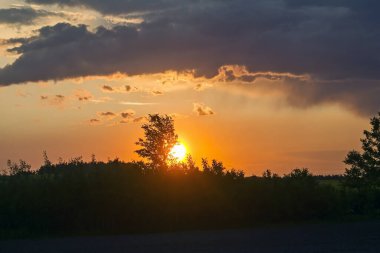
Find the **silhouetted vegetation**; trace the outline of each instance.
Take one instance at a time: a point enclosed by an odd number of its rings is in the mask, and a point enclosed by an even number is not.
[[[364,133],[365,138],[361,139],[362,147],[362,152],[354,151],[349,152],[344,162],[348,165],[350,165],[350,169],[346,169],[346,183],[351,186],[355,187],[366,188],[380,188],[380,113],[378,113],[378,116],[371,118],[370,122],[371,126],[371,130],[365,130]]]
[[[200,168],[190,155],[184,163],[166,163],[167,154],[158,155],[157,150],[167,151],[177,142],[172,119],[166,116],[150,115],[150,123],[144,125],[146,139],[140,139],[138,143],[144,148],[138,151],[148,162],[139,161],[125,162],[116,159],[105,162],[97,161],[94,155],[89,163],[78,157],[56,163],[50,161],[46,152],[43,153],[44,163],[38,170],[31,170],[31,166],[22,160],[18,163],[8,162],[8,168],[0,178],[0,232],[2,237],[54,235],[126,233],[155,232],[189,229],[208,229],[242,227],[247,227],[263,223],[338,220],[354,217],[377,217],[380,213],[380,190],[377,184],[379,175],[373,172],[379,166],[370,164],[371,178],[366,177],[367,169],[361,163],[369,161],[366,153],[360,154],[359,163],[351,163],[358,153],[349,153],[348,164],[354,164],[345,176],[313,176],[307,169],[299,168],[281,177],[267,169],[262,176],[245,177],[242,171],[226,168],[221,161],[202,159]],[[361,171],[360,175],[354,179],[359,183],[352,184],[352,169]],[[153,131],[161,131],[170,135],[170,141],[162,142],[167,137]],[[372,120],[374,126],[373,133],[378,133],[378,121]],[[379,151],[371,144],[374,160]],[[376,135],[368,134],[372,139]]]
[[[142,127],[145,135],[145,139],[140,138],[136,144],[142,146],[142,148],[136,151],[142,158],[146,158],[150,161],[149,165],[154,169],[162,170],[166,168],[166,166],[169,156],[169,154],[172,148],[178,141],[178,137],[175,131],[173,119],[169,115],[161,116],[157,114],[149,115],[149,123],[143,125]]]

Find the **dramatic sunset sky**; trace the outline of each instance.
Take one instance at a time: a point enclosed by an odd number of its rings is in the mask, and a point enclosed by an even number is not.
[[[124,160],[137,159],[135,141],[143,134],[140,128],[149,112],[173,115],[180,139],[198,162],[203,157],[220,159],[229,167],[246,170],[247,174],[260,174],[266,168],[282,174],[296,167],[307,167],[317,174],[341,173],[345,170],[342,161],[349,150],[359,148],[363,129],[368,128],[368,118],[380,110],[380,17],[378,13],[380,1],[370,0],[140,0],[0,0],[0,168],[6,166],[7,159],[24,159],[36,166],[42,164],[42,151],[46,150],[52,161],[82,155],[87,161],[94,152],[99,160],[118,157]]]

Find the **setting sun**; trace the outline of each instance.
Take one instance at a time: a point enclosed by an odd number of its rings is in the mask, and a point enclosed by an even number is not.
[[[182,161],[186,158],[187,152],[186,148],[183,144],[179,143],[175,145],[174,145],[170,152],[170,156],[172,157],[177,161]]]

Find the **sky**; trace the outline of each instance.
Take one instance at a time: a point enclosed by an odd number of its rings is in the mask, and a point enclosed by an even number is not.
[[[348,151],[359,148],[363,130],[369,127],[369,118],[380,110],[380,17],[377,12],[380,2],[376,0],[202,0],[0,0],[0,168],[6,166],[7,159],[24,159],[37,168],[42,162],[42,152],[46,150],[51,161],[81,156],[88,161],[93,153],[100,160],[118,158],[128,161],[137,159],[135,141],[144,134],[141,129],[148,114],[156,113],[172,115],[179,138],[198,163],[202,157],[222,160],[227,167],[245,170],[247,175],[260,175],[266,168],[281,174],[298,167],[306,167],[316,174],[344,173],[343,159]]]

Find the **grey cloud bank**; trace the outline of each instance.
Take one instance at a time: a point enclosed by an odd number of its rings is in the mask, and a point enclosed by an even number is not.
[[[358,111],[369,113],[380,108],[380,102],[378,102],[380,82],[380,17],[377,12],[380,6],[380,1],[368,0],[359,1],[349,0],[310,1],[304,0],[265,0],[247,1],[243,0],[203,1],[190,0],[174,1],[147,0],[143,1],[121,0],[104,1],[96,0],[28,0],[27,2],[41,4],[55,4],[94,9],[104,14],[123,15],[130,14],[139,15],[144,19],[143,23],[130,26],[117,26],[110,28],[99,27],[96,31],[91,31],[84,25],[76,26],[66,23],[42,27],[35,36],[7,41],[11,44],[17,42],[9,51],[21,54],[15,62],[0,69],[0,86],[34,81],[53,80],[93,75],[104,75],[120,72],[130,75],[156,73],[168,70],[182,71],[192,69],[200,76],[214,77],[221,66],[236,64],[245,66],[252,72],[271,72],[310,76],[316,88],[305,88],[297,82],[283,90],[291,92],[302,98],[288,100],[294,104],[300,106],[326,101],[337,100],[349,101],[353,107],[364,107]]]

